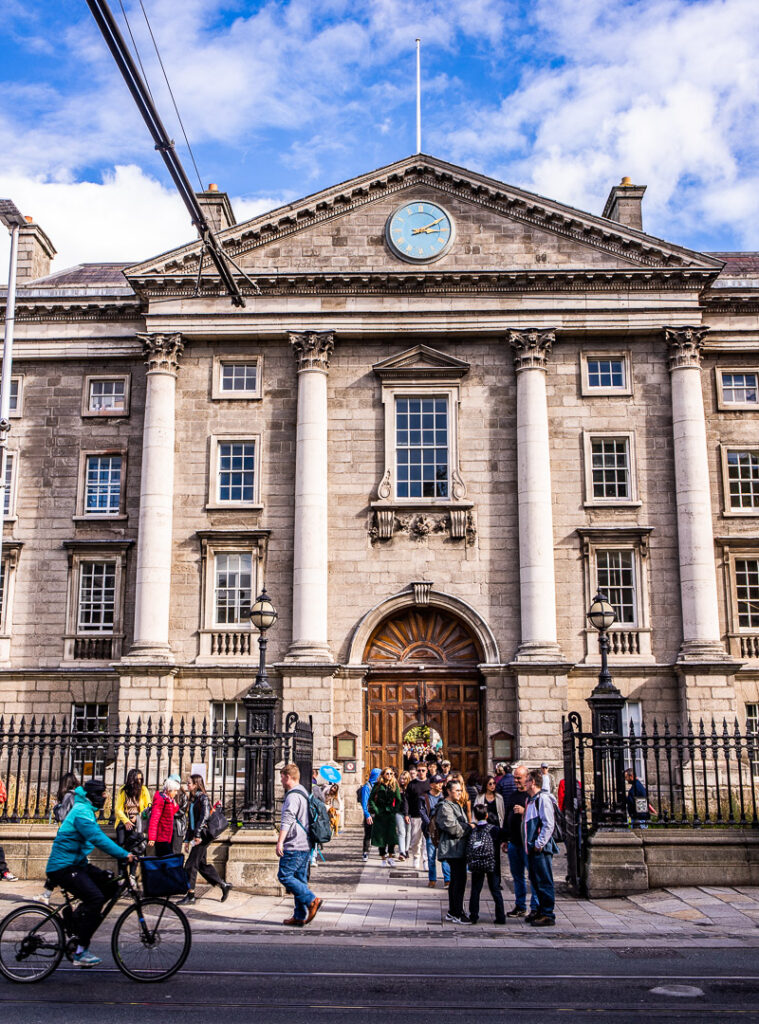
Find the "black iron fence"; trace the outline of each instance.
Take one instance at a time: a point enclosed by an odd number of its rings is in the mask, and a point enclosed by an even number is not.
[[[276,766],[291,761],[298,763],[307,785],[310,780],[312,764],[312,730],[310,721],[301,721],[295,712],[288,713],[282,731],[272,730],[273,716],[248,715],[248,722],[173,721],[138,718],[134,724],[128,718],[123,730],[80,730],[68,718],[0,718],[0,774],[8,793],[6,804],[0,806],[0,822],[50,822],[63,774],[73,772],[80,779],[103,778],[108,789],[103,819],[113,824],[116,797],[130,767],[141,769],[147,787],[155,792],[169,774],[203,774],[212,801],[222,801],[231,822],[253,828],[271,828],[276,822]]]
[[[616,731],[602,732],[584,731],[581,717],[576,711],[563,720],[565,806],[569,879],[575,888],[581,889],[585,839],[592,830],[602,828],[692,829],[730,827],[759,829],[758,799],[759,779],[759,738],[754,732],[742,732],[737,719],[730,724],[726,721],[671,726],[667,719],[661,724],[655,719],[649,727],[628,722],[624,735]]]

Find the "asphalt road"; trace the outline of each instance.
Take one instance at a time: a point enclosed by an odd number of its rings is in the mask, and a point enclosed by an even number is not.
[[[63,964],[49,980],[33,986],[14,985],[0,978],[0,1020],[5,1024],[168,1024],[188,1020],[274,1024],[435,1024],[507,1021],[511,1024],[586,1021],[642,1022],[759,1021],[759,966],[756,949],[592,948],[534,948],[527,937],[522,948],[442,944],[428,937],[416,943],[412,935],[386,944],[368,935],[364,945],[299,937],[297,942],[237,939],[196,933],[190,958],[182,972],[164,984],[136,984],[123,977],[107,955],[102,968],[82,971]],[[106,942],[96,940],[92,948],[106,948]]]

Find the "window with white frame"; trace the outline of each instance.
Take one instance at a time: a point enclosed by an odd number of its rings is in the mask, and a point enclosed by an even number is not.
[[[628,741],[624,749],[624,761],[625,769],[634,769],[635,775],[645,784],[646,775],[645,770],[645,756],[642,747],[635,742],[641,738],[643,721],[641,701],[626,701],[623,708],[623,735]]]
[[[723,456],[723,471],[726,500],[726,512],[734,514],[759,514],[759,449],[735,448],[724,446],[722,450]]]
[[[749,753],[752,772],[752,776],[759,776],[759,704],[755,703],[748,703],[745,705],[746,713],[746,732],[749,743]]]
[[[616,396],[630,395],[632,391],[630,369],[630,353],[611,354],[582,352],[581,357],[581,393],[586,396]]]
[[[637,494],[634,467],[634,435],[629,433],[609,435],[584,434],[586,497],[586,504],[623,505],[637,503]]]
[[[116,601],[116,567],[113,561],[82,561],[80,565],[77,619],[77,631],[81,633],[112,633],[114,628]]]
[[[735,558],[734,565],[736,606],[738,625],[741,630],[759,631],[759,558]]]
[[[23,388],[23,380],[22,376],[14,376],[11,378],[10,391],[10,417],[15,418],[22,416]]]
[[[6,451],[6,464],[4,497],[3,514],[5,519],[11,518],[15,515],[16,493],[16,474],[17,452]]]
[[[82,416],[126,416],[129,411],[129,375],[119,375],[117,376],[89,376],[85,378],[85,386],[82,410]]]
[[[243,736],[245,731],[246,713],[244,703],[237,701],[213,701],[210,707],[211,742],[210,747],[210,781],[218,784],[223,780],[230,782],[236,779],[243,783],[245,776],[245,766],[242,746],[238,750],[235,758],[235,735]]]
[[[111,660],[120,657],[122,640],[123,588],[126,554],[133,541],[104,541],[77,540],[63,542],[69,553],[69,591],[66,633],[64,637],[64,661],[97,660]]]
[[[614,550],[596,549],[596,560],[597,589],[605,593],[614,610],[616,621],[619,625],[637,626],[637,607],[634,552],[630,549]]]
[[[413,498],[445,499],[449,497],[449,446],[448,442],[449,418],[447,397],[397,397],[395,403],[396,495],[399,499]]]
[[[232,625],[249,624],[252,584],[252,553],[248,552],[226,552],[216,554],[214,558],[214,617],[216,625]]]
[[[103,516],[118,515],[121,510],[123,456],[111,454],[104,455],[86,455],[84,514],[90,516]]]
[[[260,493],[260,438],[254,437],[213,436],[210,440],[211,446],[211,480],[209,484],[209,497],[208,508],[259,507]]]
[[[755,410],[759,407],[759,371],[742,369],[721,369],[716,369],[717,385],[718,407],[727,410],[738,410],[742,409]]]
[[[217,400],[252,399],[257,399],[261,397],[261,357],[215,357],[213,366],[212,398]]]
[[[71,737],[72,741],[70,770],[83,781],[93,778],[103,778],[107,761],[112,760],[109,756],[107,736],[109,728],[109,705],[105,703],[76,703],[72,705],[71,722]]]

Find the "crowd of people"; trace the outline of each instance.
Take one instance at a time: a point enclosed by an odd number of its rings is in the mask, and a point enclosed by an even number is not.
[[[500,763],[495,773],[482,779],[476,771],[463,778],[439,752],[427,752],[420,758],[415,747],[404,747],[404,770],[397,777],[394,768],[372,769],[366,783],[357,792],[364,819],[362,859],[367,862],[372,848],[377,847],[382,866],[389,867],[406,860],[418,871],[427,873],[427,886],[435,888],[440,865],[449,903],[446,921],[478,923],[480,915],[480,896],[486,881],[495,906],[495,924],[504,925],[508,918],[521,918],[537,928],[555,925],[552,859],[558,848],[554,835],[558,808],[547,763],[532,771],[522,764],[512,768]],[[501,854],[506,853],[514,887],[515,905],[507,914],[503,901],[501,881]],[[471,880],[467,911],[464,907],[468,876]],[[527,876],[532,899],[527,910]]]

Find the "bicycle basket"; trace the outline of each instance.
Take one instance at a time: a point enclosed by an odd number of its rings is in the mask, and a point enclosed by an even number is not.
[[[181,855],[169,855],[161,858],[148,858],[141,860],[143,890],[146,896],[157,897],[162,897],[185,894],[189,888],[189,880]]]

